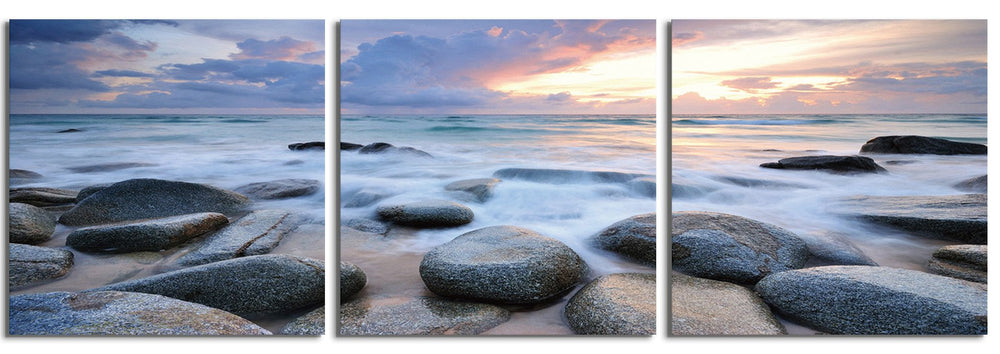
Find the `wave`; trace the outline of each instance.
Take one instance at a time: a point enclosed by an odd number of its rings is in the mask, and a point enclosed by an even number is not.
[[[829,124],[839,123],[842,121],[831,119],[800,120],[792,119],[756,119],[752,120],[742,119],[682,119],[671,122],[677,125],[806,125]]]

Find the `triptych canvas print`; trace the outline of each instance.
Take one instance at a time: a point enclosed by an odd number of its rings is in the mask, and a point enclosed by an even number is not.
[[[658,336],[987,335],[987,69],[985,20],[669,20],[668,43],[657,20],[339,20],[335,30],[325,20],[12,20],[8,21],[7,336],[309,336],[360,337],[442,336]]]

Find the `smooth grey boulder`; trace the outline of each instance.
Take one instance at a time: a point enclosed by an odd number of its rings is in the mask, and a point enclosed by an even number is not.
[[[858,266],[827,266],[773,273],[756,284],[755,291],[778,312],[795,322],[832,334],[874,335],[985,335],[987,328],[987,295],[985,285],[917,271],[884,267]]]
[[[89,335],[171,336],[212,335],[267,335],[271,333],[255,324],[231,313],[201,305],[157,295],[110,291],[73,293],[56,292],[10,296],[9,315],[9,335]]]
[[[494,178],[480,178],[478,179],[469,179],[452,182],[445,186],[445,190],[452,191],[460,191],[469,193],[474,196],[477,201],[484,202],[492,197],[494,186],[502,180]]]
[[[987,275],[988,268],[987,263],[987,245],[950,245],[941,247],[933,253],[933,257],[928,264],[928,268],[932,273],[980,283],[987,283],[988,278]]]
[[[8,169],[8,177],[12,180],[18,179],[19,180],[30,180],[39,179],[44,176],[34,171],[19,169]]]
[[[772,162],[760,164],[762,168],[796,170],[819,170],[837,173],[871,173],[886,172],[884,168],[875,163],[873,159],[861,156],[843,156],[822,155],[818,156],[805,156],[788,158],[782,159],[777,162]]]
[[[878,264],[853,243],[843,235],[835,233],[828,233],[821,235],[800,235],[812,256],[827,265],[866,265],[877,266]]]
[[[228,218],[224,215],[217,213],[198,213],[175,216],[86,227],[74,230],[66,237],[66,245],[81,251],[124,253],[143,251],[158,251],[174,247],[190,239],[218,229],[229,223]]]
[[[14,288],[44,280],[61,277],[68,273],[73,265],[74,255],[69,251],[51,248],[21,244],[8,243],[8,287]]]
[[[965,180],[953,185],[957,189],[969,192],[986,194],[988,190],[988,179],[987,175],[983,175]]]
[[[112,284],[88,291],[124,291],[156,294],[213,307],[242,316],[252,316],[268,314],[279,314],[322,305],[324,301],[324,265],[323,261],[289,255],[275,254],[244,257],[192,267],[139,279]]]
[[[671,236],[672,269],[693,276],[744,284],[752,284],[769,274],[801,268],[808,259],[809,253],[806,243],[796,235],[778,226],[734,215],[709,212],[679,212],[673,214]]]
[[[31,244],[38,244],[49,240],[52,236],[55,230],[55,219],[44,210],[30,204],[16,203],[8,203],[9,220],[8,225],[8,241],[12,243]]]
[[[70,167],[66,168],[70,171],[77,173],[84,173],[107,172],[140,167],[148,167],[157,166],[156,164],[132,162],[126,162],[122,163],[113,163],[89,165]]]
[[[105,188],[114,184],[115,183],[103,183],[89,186],[82,189],[77,193],[76,201],[74,202],[78,203],[93,194]]]
[[[266,200],[292,198],[316,193],[319,189],[320,185],[320,181],[309,179],[282,179],[265,182],[252,183],[235,188],[234,191],[250,197],[251,199]]]
[[[289,149],[294,151],[305,150],[325,150],[325,142],[319,141],[312,142],[298,143],[289,144],[288,147]]]
[[[602,276],[592,281],[579,290],[568,302],[563,311],[568,323],[575,333],[591,335],[622,335],[647,336],[655,334],[656,326],[656,275],[648,273],[616,273]]]
[[[324,335],[325,331],[325,306],[318,308],[295,319],[282,327],[278,334],[283,335],[314,336]]]
[[[503,304],[530,304],[544,302],[561,295],[574,287],[583,277],[587,267],[583,260],[565,244],[527,229],[511,226],[492,226],[471,231],[433,249],[424,256],[419,268],[420,276],[429,290],[444,297]]]
[[[651,175],[604,171],[571,170],[559,169],[506,168],[494,172],[492,176],[503,179],[511,179],[526,180],[534,182],[557,184],[596,183],[626,183],[637,178],[648,177]]]
[[[365,218],[354,218],[343,221],[343,226],[349,227],[357,230],[372,233],[381,234],[385,234],[389,229],[387,225],[381,222]]]
[[[510,311],[497,306],[486,304],[450,301],[431,297],[381,296],[360,298],[341,305],[340,310],[340,323],[339,334],[347,336],[376,336],[433,335],[472,335],[479,334],[507,321],[510,317]]]
[[[614,252],[648,265],[655,266],[656,262],[656,212],[633,216],[617,222],[604,229],[593,238],[592,242],[596,247]]]
[[[363,289],[367,282],[367,276],[359,267],[351,263],[340,261],[339,264],[340,302],[342,303],[349,299],[349,298]]]
[[[474,213],[470,208],[454,202],[441,200],[428,200],[401,204],[384,204],[377,207],[376,212],[381,219],[401,225],[426,228],[459,226],[470,223],[474,217]]]
[[[351,195],[344,203],[344,208],[356,208],[368,206],[389,196],[390,194],[372,190],[363,189]]]
[[[56,188],[38,187],[25,187],[21,188],[11,188],[8,195],[10,203],[23,203],[41,207],[65,205],[75,203],[78,192],[73,190]]]
[[[432,155],[424,151],[410,147],[397,147],[391,144],[382,142],[378,142],[369,144],[362,147],[357,151],[361,154],[372,154],[395,153],[401,153],[424,157],[432,157]]]
[[[785,328],[774,316],[767,304],[754,292],[744,287],[726,282],[687,276],[673,271],[670,275],[671,335],[686,336],[730,336],[775,335],[787,334]]]
[[[866,221],[907,231],[914,234],[931,238],[953,240],[974,244],[987,244],[987,196],[983,194],[966,194],[961,195],[927,196],[857,196],[846,199],[832,208],[834,212]]]
[[[87,197],[59,218],[60,223],[71,226],[83,226],[124,221],[206,212],[215,212],[229,215],[237,213],[249,205],[249,199],[237,193],[202,184],[152,179],[132,179],[111,185]]]
[[[987,146],[980,144],[957,142],[944,139],[909,135],[911,136],[882,136],[870,139],[861,147],[860,152],[865,153],[910,154],[921,154],[954,155],[965,154],[982,155],[987,154]]]
[[[266,210],[256,210],[231,223],[214,233],[207,236],[198,247],[186,253],[176,260],[176,265],[186,267],[204,264],[242,257],[265,254],[276,248],[284,236],[299,226],[302,220],[285,210],[264,209]]]

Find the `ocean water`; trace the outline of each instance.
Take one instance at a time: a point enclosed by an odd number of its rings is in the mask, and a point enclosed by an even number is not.
[[[889,135],[920,135],[970,143],[987,144],[987,115],[933,114],[904,114],[897,115],[674,115],[671,128],[672,211],[712,211],[738,215],[778,225],[806,238],[834,235],[843,236],[880,265],[919,270],[924,270],[932,252],[938,247],[956,242],[927,239],[888,229],[878,228],[843,218],[832,212],[831,207],[844,198],[857,195],[898,196],[915,195],[952,195],[969,193],[953,188],[955,183],[987,173],[987,156],[957,156],[878,154],[867,155],[889,171],[882,174],[837,175],[818,171],[792,171],[761,168],[759,164],[789,157],[813,155],[858,155],[862,145],[871,138]],[[744,181],[767,181],[767,185]]]

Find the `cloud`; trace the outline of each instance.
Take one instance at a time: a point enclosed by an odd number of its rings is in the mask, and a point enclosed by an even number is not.
[[[90,76],[95,77],[128,77],[149,78],[156,76],[153,74],[129,70],[106,70],[96,71]]]
[[[280,39],[263,41],[251,38],[237,43],[240,52],[230,56],[234,60],[249,59],[290,60],[295,60],[303,55],[317,52],[317,46],[314,42],[300,41],[283,35]]]
[[[10,24],[10,40],[12,44],[17,44],[43,42],[50,42],[63,43],[91,41],[115,28],[119,27],[122,23],[115,21],[93,20],[12,20]]]
[[[699,31],[692,32],[674,33],[672,37],[672,46],[680,46],[700,40],[704,37],[703,33]]]
[[[53,44],[31,46],[23,45],[12,45],[10,51],[10,78],[9,85],[12,90],[17,89],[35,90],[42,89],[74,89],[99,92],[107,92],[111,88],[99,81],[93,80],[89,71],[79,68],[75,63],[87,60],[94,55],[91,51],[76,47],[57,43]]]
[[[722,85],[747,92],[754,93],[762,89],[771,89],[777,87],[780,82],[772,81],[770,77],[744,77],[736,79],[726,80],[721,82]]]

